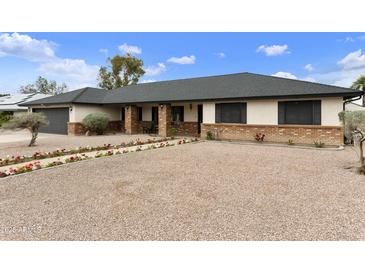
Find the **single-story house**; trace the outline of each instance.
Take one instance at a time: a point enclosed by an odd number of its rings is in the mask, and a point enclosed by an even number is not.
[[[307,143],[311,144],[315,141],[320,141],[330,145],[339,145],[343,143],[343,130],[337,114],[344,109],[344,104],[352,99],[360,99],[364,92],[351,89],[309,82],[248,73],[233,74],[138,84],[109,91],[89,87],[38,100],[28,102],[22,105],[29,107],[29,111],[45,113],[50,121],[50,127],[43,129],[47,132],[75,135],[84,134],[85,130],[82,124],[83,118],[90,113],[97,112],[104,112],[109,114],[111,120],[109,128],[131,134],[143,133],[145,129],[156,129],[156,133],[162,136],[168,135],[171,128],[175,128],[179,135],[185,135],[206,137],[208,130],[219,139],[240,140],[253,140],[256,133],[265,133],[265,140],[275,142],[286,142],[290,139],[297,143]]]

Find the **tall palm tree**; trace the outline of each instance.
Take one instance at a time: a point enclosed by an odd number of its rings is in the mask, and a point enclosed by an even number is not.
[[[358,90],[365,91],[365,75],[362,75],[354,82],[353,83],[351,86],[352,89],[356,89]]]

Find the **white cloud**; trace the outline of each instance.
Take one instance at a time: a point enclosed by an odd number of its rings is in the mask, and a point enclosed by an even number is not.
[[[337,86],[346,87],[350,87],[353,82],[361,75],[365,75],[365,68],[360,68],[362,69],[344,70],[340,70],[329,72],[317,74],[310,75],[310,77],[314,77],[317,81],[318,82]]]
[[[361,41],[365,40],[365,35],[361,35],[356,37],[348,36],[344,38],[338,39],[337,40],[338,42],[351,43],[359,41]]]
[[[38,40],[30,36],[16,33],[10,34],[5,33],[0,35],[0,56],[11,56],[24,59],[39,64],[38,71],[43,76],[48,76],[53,80],[60,82],[64,82],[68,85],[70,90],[84,86],[95,86],[99,68],[99,66],[87,64],[84,59],[76,59],[60,58],[56,56],[55,51],[56,44],[46,40]]]
[[[161,63],[158,63],[158,64],[154,66],[150,66],[146,68],[145,69],[145,76],[151,77],[149,76],[155,76],[159,75],[167,70],[165,64]]]
[[[122,52],[124,53],[135,54],[140,54],[142,53],[142,49],[140,47],[126,44],[127,43],[125,43],[121,45],[117,48]]]
[[[301,80],[311,82],[316,82],[316,79],[312,77],[308,76],[300,79]]]
[[[193,55],[189,56],[177,57],[172,57],[167,60],[167,62],[169,62],[179,64],[194,64],[196,60],[196,57]]]
[[[306,64],[304,67],[304,69],[310,72],[314,70],[314,68],[312,64]]]
[[[222,52],[217,53],[213,54],[215,55],[219,58],[225,58],[226,56],[226,54]]]
[[[293,79],[299,79],[296,76],[289,72],[285,72],[279,71],[280,72],[275,72],[277,73],[270,75],[272,76],[284,78]]]
[[[150,83],[155,82],[158,80],[152,79],[146,79],[139,82],[142,83]]]
[[[337,63],[345,70],[350,70],[354,69],[361,68],[365,67],[365,54],[362,53],[361,49],[358,50],[353,52],[352,52],[347,55],[341,60]]]
[[[351,37],[346,37],[344,40],[345,43],[350,42],[355,42],[355,39]]]
[[[100,51],[99,52],[107,56],[108,54],[108,49],[102,48],[98,50]]]
[[[44,40],[38,40],[33,38],[28,35],[21,34],[15,33],[10,34],[4,33],[0,35],[0,56],[13,56],[25,59],[29,61],[35,62],[39,62],[51,59],[55,57],[54,49],[57,44]]]
[[[333,85],[345,87],[350,87],[355,80],[361,75],[365,75],[365,54],[362,53],[361,49],[350,53],[336,63],[339,65],[339,69],[328,72],[309,75],[309,77],[315,78],[318,82]]]
[[[310,76],[305,77],[301,78],[302,77],[297,77],[297,76],[289,72],[284,72],[280,71],[276,73],[271,75],[272,76],[283,78],[298,80],[306,81],[311,82],[316,82],[315,78]]]
[[[50,62],[40,64],[39,70],[42,74],[54,77],[59,81],[63,81],[67,83],[72,88],[74,88],[87,83],[87,86],[95,86],[98,73],[99,67],[95,65],[90,65],[85,62],[85,60],[79,59],[56,59]]]
[[[276,56],[290,53],[290,51],[288,51],[288,45],[284,44],[286,45],[275,45],[269,46],[263,45],[259,46],[256,50],[256,52],[262,52],[266,54],[266,56]]]

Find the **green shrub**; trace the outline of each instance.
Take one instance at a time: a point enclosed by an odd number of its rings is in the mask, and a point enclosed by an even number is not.
[[[89,130],[96,133],[98,135],[102,135],[106,129],[108,125],[109,121],[109,117],[108,114],[100,112],[98,113],[92,113],[88,115],[84,118],[82,122],[85,127]]]
[[[3,111],[5,112],[0,112],[0,128],[2,125],[3,124],[9,121],[13,116],[13,112],[7,111]]]
[[[265,137],[265,134],[261,133],[256,133],[254,137],[254,139],[258,142],[263,142]]]
[[[206,139],[209,140],[214,140],[215,139],[214,135],[211,131],[207,131],[206,135]]]
[[[315,141],[314,144],[316,148],[323,148],[325,145],[325,143],[320,141]]]
[[[176,128],[172,127],[168,129],[168,136],[175,137],[177,135],[178,131]]]

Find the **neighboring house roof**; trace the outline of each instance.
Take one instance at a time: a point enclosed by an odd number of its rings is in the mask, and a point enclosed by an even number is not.
[[[253,99],[303,97],[336,96],[347,98],[351,98],[363,94],[363,92],[351,89],[309,82],[276,77],[249,73],[239,73],[235,74],[166,81],[147,83],[132,85],[110,91],[90,88],[73,91],[63,97],[59,95],[53,97],[24,104],[23,105],[51,104],[62,103],[115,104],[158,102],[194,101],[210,100]]]
[[[34,93],[32,94],[17,94],[5,96],[0,97],[0,111],[26,111],[28,107],[24,107],[18,105],[24,103],[25,103],[30,101],[42,99],[50,96],[51,95],[47,95],[38,93]]]

